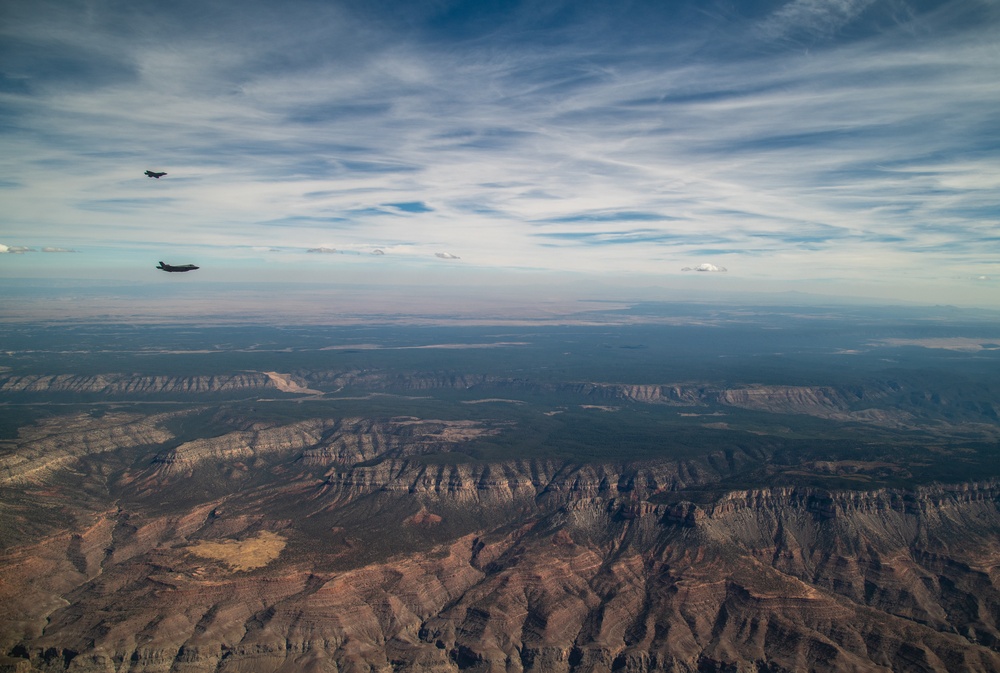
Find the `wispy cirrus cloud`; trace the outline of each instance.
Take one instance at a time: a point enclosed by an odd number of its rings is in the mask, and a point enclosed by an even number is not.
[[[660,275],[704,254],[749,278],[892,281],[904,272],[939,280],[1000,273],[995,195],[998,179],[995,73],[1000,63],[994,44],[1000,11],[987,4],[946,2],[922,9],[882,0],[793,0],[736,12],[720,3],[636,3],[628,13],[595,3],[544,2],[496,13],[483,6],[416,2],[394,7],[290,2],[282,10],[249,0],[238,14],[207,5],[196,16],[171,6],[54,3],[12,8],[0,32],[13,56],[0,61],[7,88],[0,87],[0,181],[5,191],[4,231],[39,244],[148,246],[173,242],[225,256],[260,241],[281,240],[283,248],[308,250],[320,239],[340,251],[400,250],[392,259],[424,258],[446,247],[471,267],[528,267],[558,271]],[[148,167],[169,172],[158,182],[141,175]],[[892,261],[878,267],[863,262],[869,254]]]
[[[671,242],[675,243],[690,242],[690,238],[677,234],[655,229],[633,229],[631,230],[599,231],[578,231],[544,232],[534,234],[534,236],[543,239],[548,239],[554,242],[572,243],[595,246],[638,244],[667,243]]]
[[[782,38],[799,34],[825,37],[832,36],[858,18],[867,9],[874,4],[877,0],[793,0],[782,5],[756,26],[763,37],[769,39]]]

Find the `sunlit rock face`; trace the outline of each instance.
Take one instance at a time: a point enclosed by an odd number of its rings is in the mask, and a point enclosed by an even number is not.
[[[823,376],[769,371],[777,356],[750,370],[760,378],[681,376],[682,359],[647,373],[653,339],[572,329],[544,348],[487,355],[458,340],[447,353],[401,341],[398,334],[367,349],[360,335],[349,367],[340,348],[327,352],[325,333],[303,335],[319,350],[283,351],[279,359],[239,348],[231,374],[213,351],[213,375],[185,374],[165,351],[161,374],[93,374],[39,374],[26,365],[0,375],[0,577],[0,670],[59,672],[538,671],[830,671],[1000,671],[1000,482],[993,462],[1000,433],[993,383],[961,373],[941,384],[943,368],[911,375],[895,361],[880,375]],[[629,376],[590,370],[593,353],[631,367]],[[523,344],[536,337],[506,330],[483,341]],[[840,351],[823,355],[821,374],[842,365]],[[731,371],[712,351],[703,363],[708,371]],[[978,376],[984,352],[968,351],[978,359],[965,368]]]
[[[663,671],[748,670],[801,671],[1000,671],[1000,575],[1000,485],[988,482],[949,487],[843,492],[797,487],[720,491],[702,503],[683,498],[684,489],[715,484],[731,472],[734,459],[579,465],[553,459],[434,464],[419,458],[490,431],[478,423],[419,420],[316,419],[235,431],[179,444],[168,436],[146,436],[169,419],[108,416],[105,434],[83,423],[78,447],[92,459],[140,440],[171,446],[113,476],[113,498],[63,504],[70,517],[5,552],[2,562],[3,648],[23,670],[54,671],[344,671],[348,670],[479,671]],[[54,489],[59,471],[52,465],[24,476],[34,489]],[[778,397],[796,404],[830,403],[781,390]],[[219,480],[249,484],[242,488],[219,486]],[[252,471],[269,474],[250,487]]]
[[[119,394],[190,393],[245,391],[275,387],[273,380],[263,373],[242,373],[233,375],[211,376],[134,376],[126,374],[109,374],[85,376],[75,375],[41,375],[9,376],[0,378],[0,392],[89,393]]]

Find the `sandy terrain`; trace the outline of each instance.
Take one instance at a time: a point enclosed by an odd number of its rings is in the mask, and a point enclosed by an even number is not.
[[[234,571],[248,571],[263,567],[278,558],[287,543],[284,537],[268,531],[263,531],[255,538],[244,540],[229,540],[221,542],[202,541],[191,547],[188,552],[200,557],[220,561],[226,564]]]
[[[293,381],[289,375],[271,371],[262,372],[267,375],[279,390],[283,392],[294,393],[323,395],[323,392],[303,387]]]

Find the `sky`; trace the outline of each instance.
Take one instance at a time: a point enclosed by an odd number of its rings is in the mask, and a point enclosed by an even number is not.
[[[0,280],[60,282],[86,278],[136,284],[262,283],[365,283],[388,287],[518,288],[527,301],[560,287],[569,295],[652,293],[669,300],[704,291],[804,292],[895,301],[1000,307],[1000,4],[995,0],[592,1],[304,0],[277,2],[41,0],[0,3]],[[152,268],[158,262],[199,264],[197,272],[169,275]],[[146,170],[167,172],[160,180],[144,176]]]

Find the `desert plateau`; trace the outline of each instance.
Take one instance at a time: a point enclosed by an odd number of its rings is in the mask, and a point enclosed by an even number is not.
[[[75,326],[8,325],[0,384],[0,670],[53,673],[288,673],[300,671],[602,671],[607,672],[1000,671],[1000,433],[997,352],[949,344],[991,343],[993,324],[972,319],[960,325],[903,316],[890,329],[873,326],[861,309],[803,315],[727,313],[713,306],[712,319],[600,326],[334,328]]]

